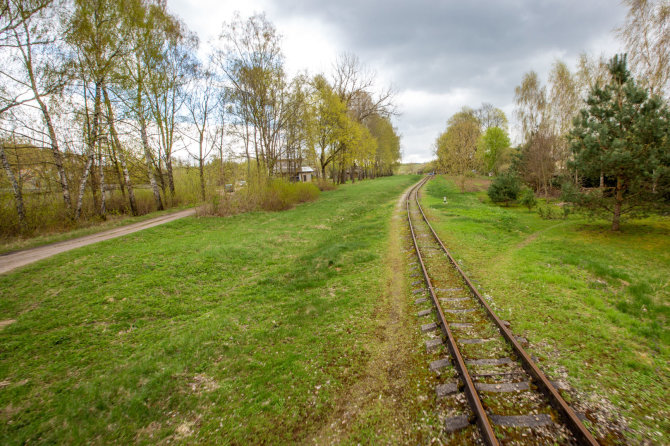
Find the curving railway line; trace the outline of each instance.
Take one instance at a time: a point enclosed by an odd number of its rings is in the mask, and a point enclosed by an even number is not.
[[[422,286],[413,291],[423,331],[432,338],[425,345],[434,357],[429,367],[438,374],[439,384],[436,390],[441,413],[444,413],[444,429],[454,442],[467,442],[490,445],[507,444],[564,444],[597,445],[597,441],[582,423],[577,415],[561,396],[553,383],[545,376],[522,346],[523,340],[514,336],[505,322],[497,316],[462,270],[439,238],[426,218],[418,200],[420,188],[432,177],[425,177],[408,193],[406,204],[409,228],[413,245],[415,287]]]

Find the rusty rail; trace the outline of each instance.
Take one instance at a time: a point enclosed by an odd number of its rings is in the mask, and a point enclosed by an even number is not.
[[[536,365],[530,356],[520,344],[512,333],[490,307],[470,280],[457,263],[445,246],[429,222],[419,202],[419,189],[432,177],[427,177],[412,189],[415,194],[415,200],[422,217],[435,239],[465,282],[468,287],[507,341],[511,344],[523,367],[530,375],[537,386],[548,398],[550,403],[563,419],[563,420],[580,444],[586,445],[597,446],[598,442],[586,428],[573,410],[561,396],[556,388]],[[433,299],[438,309],[441,324],[449,332],[450,348],[457,348],[452,338],[441,310],[429,280],[419,253],[419,258]],[[412,234],[415,247],[418,254],[418,247],[412,228]],[[409,199],[410,193],[407,206],[411,229],[412,225],[409,213]],[[458,359],[462,362],[459,352]],[[477,401],[481,404],[477,396]]]
[[[467,398],[474,413],[483,438],[486,444],[490,446],[498,446],[499,444],[494,432],[490,421],[486,413],[458,347],[455,339],[449,327],[429,277],[419,249],[410,214],[410,200],[412,193],[418,194],[418,190],[431,177],[428,177],[412,188],[407,197],[406,207],[408,220],[414,246],[430,295],[438,314],[439,324],[443,333],[447,337],[448,346],[464,384],[464,390]]]

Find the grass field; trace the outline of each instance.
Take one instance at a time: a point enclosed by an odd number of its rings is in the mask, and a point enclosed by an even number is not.
[[[419,417],[416,394],[426,366],[417,367],[420,356],[411,356],[421,337],[404,328],[417,321],[398,310],[389,297],[405,301],[405,282],[393,283],[402,264],[389,264],[388,250],[398,237],[390,238],[393,209],[401,192],[418,179],[415,175],[366,181],[321,194],[321,199],[286,212],[244,214],[226,218],[188,218],[62,254],[0,277],[0,443],[121,444],[189,443],[268,444],[306,442],[315,437],[355,443],[406,435]],[[383,322],[392,316],[396,325],[388,329]],[[419,376],[406,376],[404,370],[419,370]],[[347,413],[354,403],[359,405],[356,414]],[[396,262],[402,258],[396,245]]]
[[[595,222],[577,215],[557,220],[544,220],[536,213],[520,207],[502,207],[491,204],[483,191],[486,183],[479,181],[480,191],[461,193],[450,180],[438,176],[425,187],[422,200],[434,227],[454,256],[485,293],[503,318],[511,320],[513,331],[530,339],[530,351],[540,357],[542,367],[556,378],[567,372],[567,379],[581,394],[580,398],[613,419],[622,414],[625,439],[613,440],[622,444],[635,444],[646,441],[652,444],[669,444],[670,412],[667,389],[670,385],[669,354],[670,331],[668,325],[670,310],[670,218],[657,217],[623,223],[621,234],[611,233],[608,222]]]

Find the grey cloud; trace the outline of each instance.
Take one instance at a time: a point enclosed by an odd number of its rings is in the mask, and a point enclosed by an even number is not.
[[[623,22],[626,11],[620,3],[611,0],[507,1],[454,1],[440,2],[421,0],[412,2],[344,0],[336,1],[283,0],[274,13],[284,16],[299,15],[327,23],[339,31],[338,38],[350,52],[357,54],[365,62],[390,78],[398,91],[415,90],[435,94],[446,94],[458,90],[467,90],[472,100],[468,104],[436,106],[427,106],[426,110],[415,110],[398,117],[398,126],[410,146],[405,145],[406,158],[415,157],[430,159],[430,147],[436,136],[434,128],[443,128],[446,119],[463,105],[476,107],[482,102],[489,102],[508,110],[512,109],[514,87],[520,82],[523,73],[533,69],[544,75],[549,69],[553,54],[562,55],[568,62],[596,43],[613,37],[613,28]]]
[[[437,91],[445,91],[454,86],[474,87],[502,76],[506,85],[510,78],[518,79],[519,74],[532,68],[527,63],[534,58],[550,51],[563,51],[570,55],[578,54],[594,39],[610,33],[616,24],[621,23],[625,12],[619,4],[610,0],[568,1],[452,1],[446,2],[420,1],[416,2],[360,1],[345,0],[336,2],[291,0],[282,2],[279,13],[307,15],[332,24],[341,30],[340,36],[349,48],[364,60],[390,68],[396,76],[395,81],[403,88],[427,88]]]

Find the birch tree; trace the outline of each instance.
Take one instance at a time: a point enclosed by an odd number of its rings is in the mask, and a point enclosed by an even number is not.
[[[132,43],[132,50],[125,60],[126,89],[128,97],[127,105],[139,126],[140,138],[144,155],[145,167],[157,210],[163,210],[164,207],[156,175],[155,162],[150,143],[148,131],[151,110],[147,95],[150,73],[157,69],[162,58],[161,47],[162,27],[170,22],[163,4],[157,3],[133,3],[134,8],[128,11],[130,39]]]
[[[558,161],[560,170],[566,170],[567,164],[570,154],[567,140],[567,136],[573,125],[573,120],[576,116],[580,108],[581,103],[577,81],[564,62],[560,61],[556,61],[552,67],[549,77],[551,88],[549,93],[548,116],[550,120],[551,130],[556,137],[556,144],[552,152],[552,157]]]
[[[629,9],[625,22],[617,31],[627,50],[632,70],[638,78],[643,86],[647,87],[651,93],[663,96],[668,99],[670,95],[670,0],[624,0],[623,2]]]
[[[230,97],[236,104],[234,109],[238,123],[251,133],[247,140],[252,139],[258,172],[273,173],[274,165],[281,155],[280,138],[287,118],[285,107],[288,94],[280,44],[281,38],[273,24],[261,13],[242,20],[238,13],[231,23],[225,24],[219,38],[219,45],[214,58],[219,68],[225,75],[230,85],[231,92]]]
[[[212,128],[212,121],[217,115],[216,111],[222,105],[220,92],[216,89],[214,74],[209,69],[199,69],[190,90],[186,102],[189,118],[189,124],[195,128],[195,137],[190,136],[188,131],[186,136],[197,144],[197,152],[189,150],[190,155],[198,161],[201,195],[203,202],[206,197],[204,170],[206,160],[215,148],[218,141],[218,133],[224,131],[215,126]]]
[[[515,87],[515,98],[516,106],[515,113],[520,123],[524,142],[521,154],[521,173],[525,181],[533,185],[538,190],[543,187],[545,194],[549,191],[550,180],[555,170],[554,147],[556,143],[556,138],[552,131],[548,115],[548,105],[546,89],[539,80],[537,73],[530,71],[524,75],[521,85]]]
[[[47,104],[47,99],[62,90],[64,85],[63,77],[56,74],[56,68],[48,62],[45,53],[54,48],[56,40],[51,25],[55,20],[55,11],[50,1],[7,0],[3,14],[4,22],[2,41],[4,47],[11,49],[19,62],[18,69],[14,72],[6,66],[0,70],[2,77],[9,80],[17,86],[20,96],[9,100],[7,104],[21,105],[30,102],[36,103],[46,129],[55,166],[57,170],[64,203],[67,213],[71,216],[72,207],[69,184],[63,163],[63,158],[52,117],[51,111]],[[19,97],[24,98],[17,102]]]
[[[162,34],[164,42],[162,53],[155,70],[150,71],[147,83],[147,98],[149,102],[154,122],[157,128],[160,151],[159,155],[165,162],[168,185],[171,196],[175,196],[175,187],[172,162],[179,113],[186,99],[186,85],[194,75],[196,62],[193,55],[198,43],[196,36],[188,32],[184,25],[173,18],[168,18]]]
[[[122,0],[75,0],[73,13],[69,23],[69,32],[66,39],[74,50],[79,74],[83,82],[90,82],[93,102],[92,115],[85,118],[88,126],[85,154],[86,161],[81,177],[74,214],[75,219],[79,219],[82,209],[85,190],[89,175],[95,159],[95,152],[101,132],[102,118],[102,92],[111,74],[128,49],[127,29],[124,15],[131,6],[131,2]]]
[[[22,73],[14,73],[7,63],[0,71],[0,122],[7,118],[7,114],[17,107],[34,100],[35,90],[35,83],[30,81],[29,74],[32,70],[32,58],[26,59],[26,40],[23,32],[26,28],[31,29],[30,24],[34,16],[49,6],[50,1],[22,1],[8,0],[1,3],[0,26],[0,47],[12,49],[19,49],[22,57],[23,67]],[[26,229],[26,216],[22,190],[7,158],[5,150],[5,136],[0,136],[0,163],[11,185],[19,222],[19,226],[22,231]],[[32,41],[28,39],[28,47],[32,50]]]

